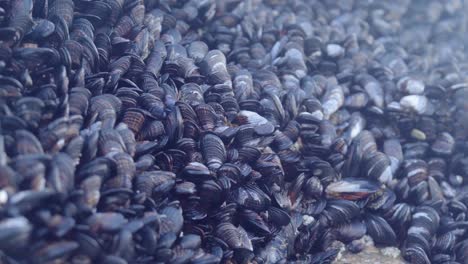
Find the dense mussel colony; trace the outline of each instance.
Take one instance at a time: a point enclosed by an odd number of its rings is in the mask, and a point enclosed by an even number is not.
[[[468,189],[464,187],[468,178],[468,63],[465,49],[468,5],[461,0],[433,1],[399,1],[206,0],[0,0],[0,260],[7,263],[329,263],[339,254],[335,241],[342,241],[352,253],[363,249],[360,238],[368,234],[378,246],[400,247],[403,258],[412,263],[468,263]]]

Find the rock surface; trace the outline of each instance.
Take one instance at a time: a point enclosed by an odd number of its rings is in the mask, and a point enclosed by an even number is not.
[[[371,238],[366,236],[361,239],[365,246],[364,250],[359,253],[355,254],[350,252],[343,247],[343,252],[342,250],[333,263],[334,264],[385,264],[404,264],[406,263],[401,256],[399,248],[393,247],[387,247],[379,248],[375,246]]]

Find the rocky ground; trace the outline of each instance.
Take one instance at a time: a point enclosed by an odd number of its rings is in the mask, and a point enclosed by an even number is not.
[[[337,257],[333,263],[336,264],[402,264],[406,263],[401,256],[399,249],[394,247],[383,247],[377,248],[370,237],[366,236],[361,239],[365,246],[364,250],[357,254],[349,252],[343,245],[337,245],[342,248],[342,250]]]

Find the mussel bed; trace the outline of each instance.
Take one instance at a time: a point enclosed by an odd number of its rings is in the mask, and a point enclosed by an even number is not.
[[[468,0],[397,0],[393,1],[339,0],[0,0],[0,263],[108,263],[204,263],[331,263],[340,252],[335,242],[342,242],[350,253],[363,251],[362,237],[369,236],[378,247],[398,247],[404,259],[411,263],[445,264],[468,263],[468,58],[467,54]]]

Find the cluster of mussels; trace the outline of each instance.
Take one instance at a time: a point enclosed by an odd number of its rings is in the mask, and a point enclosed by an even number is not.
[[[330,263],[340,253],[335,242],[342,241],[352,253],[364,249],[359,239],[368,234],[377,245],[400,247],[403,257],[411,263],[468,263],[468,97],[468,60],[465,48],[468,4],[460,0],[434,1],[299,0],[0,0],[0,263],[196,263]]]

